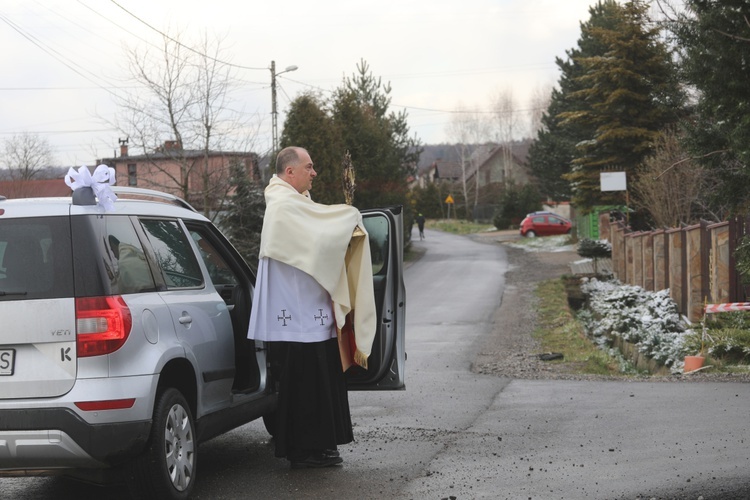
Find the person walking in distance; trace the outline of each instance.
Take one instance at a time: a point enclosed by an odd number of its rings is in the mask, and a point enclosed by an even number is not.
[[[425,239],[424,234],[425,218],[422,213],[418,213],[418,215],[416,219],[417,221],[419,231],[420,239],[421,240]]]
[[[343,462],[337,446],[354,441],[346,383],[337,335],[342,333],[348,314],[353,318],[355,350],[352,361],[366,368],[376,328],[376,319],[369,240],[359,210],[349,205],[322,205],[311,200],[309,191],[317,174],[308,151],[299,147],[288,147],[279,152],[276,162],[276,173],[265,190],[266,208],[261,236],[259,263],[247,338],[269,342],[272,353],[280,366],[278,407],[276,413],[275,456],[288,459],[292,468],[313,468],[337,465]]]

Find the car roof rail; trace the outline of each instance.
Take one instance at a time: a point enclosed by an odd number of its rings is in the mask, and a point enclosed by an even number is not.
[[[190,210],[194,212],[199,213],[196,209],[186,201],[181,198],[166,192],[142,188],[119,186],[112,186],[111,190],[118,196],[122,195],[126,197],[141,198],[145,197],[154,199],[158,201],[170,203]]]

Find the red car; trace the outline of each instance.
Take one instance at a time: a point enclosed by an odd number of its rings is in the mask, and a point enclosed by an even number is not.
[[[570,233],[572,226],[571,221],[565,218],[550,212],[535,212],[527,215],[521,223],[520,230],[521,235],[527,237],[544,236],[566,234]]]

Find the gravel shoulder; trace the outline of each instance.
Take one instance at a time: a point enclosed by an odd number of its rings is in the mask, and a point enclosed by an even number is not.
[[[535,290],[539,282],[570,274],[570,263],[581,259],[575,251],[529,251],[505,244],[515,238],[505,234],[491,233],[487,235],[473,235],[474,240],[492,244],[504,244],[509,262],[509,269],[506,275],[506,287],[500,306],[493,315],[493,330],[472,365],[472,371],[501,377],[523,379],[605,380],[663,382],[750,382],[750,373],[740,374],[726,374],[699,372],[692,374],[665,376],[609,376],[572,374],[574,368],[566,363],[541,361],[538,356],[543,351],[532,335],[537,326],[537,299]]]

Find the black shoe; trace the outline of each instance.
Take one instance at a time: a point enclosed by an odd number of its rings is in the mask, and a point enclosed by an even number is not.
[[[332,458],[340,457],[340,452],[336,449],[326,449],[322,451],[322,455],[325,457],[334,457]]]
[[[291,461],[291,468],[295,469],[310,468],[319,468],[328,467],[342,463],[343,459],[340,457],[329,457],[322,454],[314,454],[302,459]]]

